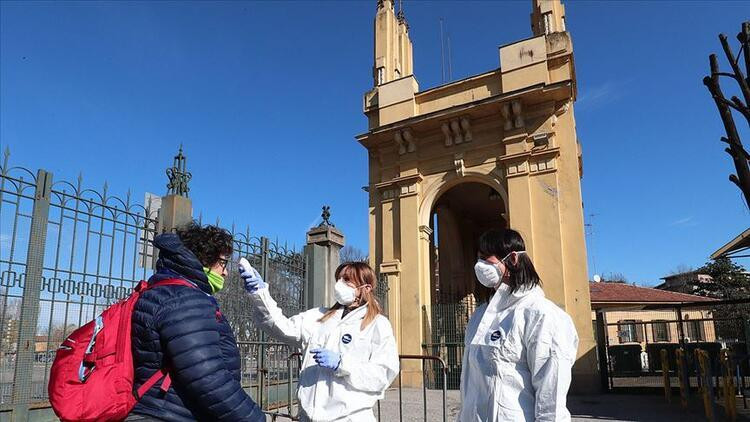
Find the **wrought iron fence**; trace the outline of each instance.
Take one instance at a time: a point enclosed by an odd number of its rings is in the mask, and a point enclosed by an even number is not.
[[[382,309],[382,313],[386,316],[388,316],[388,293],[390,289],[387,275],[381,274],[378,278],[375,290],[375,295]]]
[[[74,183],[53,180],[52,174],[40,169],[37,174],[23,167],[11,167],[6,149],[0,169],[0,412],[12,410],[23,420],[28,409],[47,405],[47,385],[50,367],[58,346],[70,332],[89,321],[111,304],[129,295],[136,282],[151,276],[156,251],[149,242],[158,231],[156,213],[149,205],[134,203],[129,192],[124,199],[110,194],[106,183],[101,190],[85,189],[81,177]],[[287,400],[288,384],[296,381],[288,377],[286,358],[291,352],[287,346],[268,341],[253,325],[248,299],[242,288],[236,268],[237,259],[233,259],[226,287],[217,297],[238,341],[242,360],[242,383],[265,409],[271,409]],[[306,263],[303,254],[271,241],[234,231],[235,257],[244,256],[259,269],[285,313],[294,314],[303,310]]]
[[[152,271],[145,263],[152,261],[153,250],[147,247],[146,237],[155,232],[157,223],[148,207],[132,202],[129,192],[124,199],[109,194],[106,183],[101,191],[83,188],[81,176],[75,184],[64,181],[54,182],[52,174],[40,169],[36,174],[25,168],[8,166],[9,153],[6,149],[0,175],[0,267],[2,274],[0,284],[1,316],[0,335],[0,405],[24,406],[33,403],[46,401],[49,370],[56,348],[71,331],[92,319],[106,307],[129,294],[135,281],[148,277]]]
[[[306,259],[302,253],[270,241],[266,238],[251,237],[249,231],[237,232],[233,226],[231,230],[234,240],[234,259],[229,264],[227,281],[223,290],[216,295],[222,311],[232,327],[239,346],[242,360],[242,384],[265,410],[273,410],[288,404],[290,387],[296,392],[297,371],[288,372],[287,357],[294,352],[288,345],[268,339],[263,332],[253,325],[252,306],[242,284],[237,267],[238,257],[245,257],[260,273],[269,286],[270,291],[285,315],[291,316],[305,310]]]

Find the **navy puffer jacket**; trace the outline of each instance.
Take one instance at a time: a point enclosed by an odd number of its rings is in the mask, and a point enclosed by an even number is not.
[[[266,421],[263,412],[240,386],[240,356],[230,327],[220,311],[200,262],[194,254],[184,246],[176,234],[166,233],[154,238],[154,245],[160,250],[156,274],[149,279],[149,283],[164,279],[181,278],[192,282],[197,288],[171,285],[154,287],[143,294],[136,304],[132,320],[132,342],[135,372],[135,389],[139,387],[162,367],[168,368],[172,383],[167,393],[161,391],[158,383],[145,394],[133,409],[132,414],[147,415],[166,421]]]

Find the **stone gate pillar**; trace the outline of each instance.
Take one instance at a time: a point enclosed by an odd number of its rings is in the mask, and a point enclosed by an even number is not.
[[[304,251],[307,262],[307,282],[305,298],[306,300],[305,309],[322,306],[331,306],[334,302],[333,285],[335,271],[340,262],[339,252],[345,243],[345,237],[330,221],[330,207],[324,205],[322,214],[323,220],[320,225],[311,229],[307,233],[307,242]]]
[[[161,198],[161,207],[158,214],[159,230],[160,233],[173,231],[178,227],[192,221],[192,201],[187,197],[176,195],[166,195]]]

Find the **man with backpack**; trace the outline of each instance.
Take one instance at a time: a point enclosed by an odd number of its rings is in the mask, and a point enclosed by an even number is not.
[[[136,303],[132,317],[132,348],[134,368],[134,391],[146,389],[126,420],[131,421],[266,421],[261,409],[242,388],[240,382],[240,357],[234,336],[213,295],[222,289],[227,265],[233,250],[232,237],[227,231],[215,226],[202,226],[191,222],[174,233],[166,233],[156,236],[153,243],[159,250],[156,273],[149,279],[149,285],[160,283],[144,291]],[[149,388],[147,383],[161,370],[169,375]],[[162,282],[175,279],[188,281],[191,285],[180,285]]]

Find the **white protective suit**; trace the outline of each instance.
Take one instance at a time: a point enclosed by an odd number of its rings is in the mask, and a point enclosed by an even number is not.
[[[375,421],[372,408],[399,373],[399,359],[395,340],[390,323],[383,315],[379,315],[362,331],[361,324],[368,308],[364,305],[350,312],[342,319],[343,310],[338,310],[332,317],[322,323],[318,322],[327,309],[323,308],[312,309],[287,319],[265,287],[249,295],[256,309],[254,319],[260,328],[277,339],[303,351],[302,363],[298,389],[298,399],[308,419],[313,421],[364,422]],[[317,366],[310,351],[317,348],[324,348],[341,354],[341,363],[336,371]]]
[[[457,420],[461,422],[518,421],[570,421],[570,414],[566,407],[566,397],[571,379],[571,369],[576,357],[578,337],[572,320],[564,311],[545,297],[541,287],[536,287],[511,294],[509,285],[503,283],[488,304],[479,307],[469,321],[466,332],[461,381],[462,408]]]

